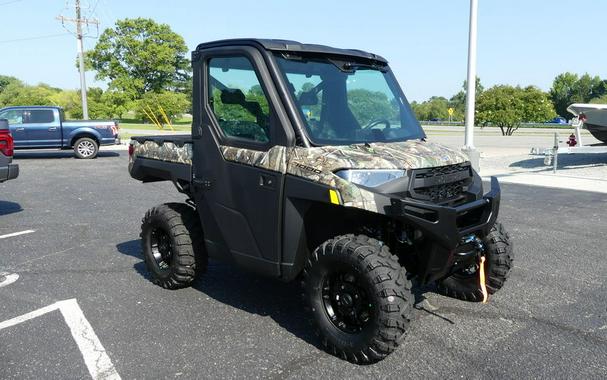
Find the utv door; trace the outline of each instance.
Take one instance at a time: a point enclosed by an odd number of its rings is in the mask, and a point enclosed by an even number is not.
[[[277,164],[270,170],[262,168],[263,157],[273,146],[288,146],[285,131],[279,120],[285,118],[271,79],[260,52],[251,47],[223,47],[206,50],[194,59],[194,108],[193,135],[194,147],[193,176],[195,198],[204,228],[206,246],[211,256],[220,257],[228,256],[243,266],[268,275],[275,276],[280,275],[281,240],[282,230],[281,203],[284,180],[284,165]]]

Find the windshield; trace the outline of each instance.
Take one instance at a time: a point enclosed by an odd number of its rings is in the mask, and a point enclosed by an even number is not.
[[[412,139],[419,139],[425,136],[406,99],[401,94],[396,81],[391,73],[381,67],[351,62],[345,62],[324,58],[309,58],[298,56],[286,58],[277,54],[276,59],[285,77],[292,96],[296,104],[311,140],[316,145],[342,145],[362,143],[402,141]]]

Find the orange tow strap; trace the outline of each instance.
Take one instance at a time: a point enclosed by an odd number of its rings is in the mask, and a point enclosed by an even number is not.
[[[483,299],[482,303],[487,303],[488,298],[488,294],[486,286],[485,271],[485,257],[481,255],[480,262],[479,274],[480,284],[481,290],[483,295]]]

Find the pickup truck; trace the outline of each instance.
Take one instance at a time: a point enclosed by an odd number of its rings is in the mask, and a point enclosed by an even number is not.
[[[435,283],[442,294],[469,301],[484,301],[503,286],[512,265],[513,249],[507,230],[497,221],[501,192],[497,178],[491,178],[489,191],[483,192],[483,184],[466,155],[428,140],[385,59],[372,53],[280,40],[238,39],[201,43],[192,54],[193,78],[193,119],[191,135],[134,137],[129,144],[129,170],[132,177],[143,182],[172,181],[187,198],[186,203],[165,203],[147,211],[140,227],[143,257],[153,282],[169,290],[190,285],[207,267],[207,258],[218,258],[284,281],[298,280],[309,317],[327,351],[357,364],[382,360],[401,344],[413,316],[414,286]]]
[[[19,173],[19,166],[16,164],[12,164],[12,159],[14,147],[13,140],[9,127],[8,121],[4,119],[0,119],[0,183],[4,182],[11,179],[17,178]]]
[[[86,159],[95,158],[101,145],[112,145],[120,143],[118,122],[112,121],[92,120],[82,121],[65,121],[63,110],[59,107],[51,106],[14,106],[0,109],[0,119],[7,119],[14,139],[15,149],[46,149],[50,148],[67,149],[73,149],[76,157]]]

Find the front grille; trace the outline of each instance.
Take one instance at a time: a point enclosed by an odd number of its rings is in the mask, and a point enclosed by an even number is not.
[[[411,198],[430,201],[436,203],[453,202],[464,198],[465,192],[470,184],[472,179],[471,167],[469,163],[459,164],[430,168],[414,170],[410,187]]]
[[[415,189],[416,193],[425,197],[432,201],[437,203],[449,200],[458,197],[462,195],[464,191],[465,180],[443,185],[432,186],[423,188]]]
[[[428,178],[435,177],[457,173],[470,172],[470,163],[461,163],[463,164],[448,165],[444,166],[421,169],[415,170],[415,178]]]

